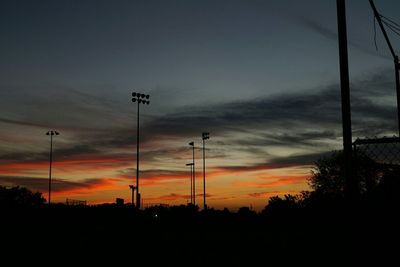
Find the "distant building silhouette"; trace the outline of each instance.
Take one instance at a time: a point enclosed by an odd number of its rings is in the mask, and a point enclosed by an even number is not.
[[[122,205],[120,206],[124,205],[124,199],[120,198],[116,198],[116,204],[118,205]]]
[[[79,205],[87,205],[87,201],[83,200],[79,200],[71,199],[67,198],[66,201],[66,205],[76,206]]]

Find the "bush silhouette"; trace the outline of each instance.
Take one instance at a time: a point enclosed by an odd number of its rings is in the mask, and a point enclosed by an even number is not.
[[[312,171],[312,175],[309,180],[310,187],[317,193],[321,195],[337,197],[343,197],[345,181],[344,180],[344,155],[342,151],[335,151],[330,156],[321,158],[315,162],[315,166]],[[378,184],[382,174],[375,161],[364,155],[361,154],[354,158],[353,161],[354,174],[359,184],[359,190],[360,194],[363,194],[374,189]]]
[[[33,193],[33,192],[26,188],[21,187],[17,186],[15,187],[7,188],[3,186],[0,186],[0,207],[6,208],[27,207],[35,207],[40,206],[44,204],[45,200],[42,196],[42,193],[38,192]]]

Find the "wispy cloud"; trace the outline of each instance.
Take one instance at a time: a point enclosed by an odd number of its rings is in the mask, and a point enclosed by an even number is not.
[[[57,193],[64,192],[75,192],[92,190],[108,188],[114,186],[117,180],[110,178],[94,178],[92,179],[86,179],[82,181],[70,181],[58,179],[52,179],[52,191]],[[29,188],[36,191],[43,192],[48,192],[48,185],[49,181],[48,178],[29,177],[19,176],[0,176],[0,183],[4,185],[11,186],[21,186]]]
[[[324,37],[330,40],[337,42],[338,40],[338,35],[336,30],[329,29],[329,28],[311,19],[310,18],[297,16],[296,20],[301,24],[314,32],[319,34]],[[378,53],[378,52],[368,48],[364,45],[351,40],[349,40],[348,43],[350,46],[360,51],[370,55],[386,59],[391,59],[391,57]]]
[[[251,180],[253,181],[242,181],[234,182],[234,186],[244,188],[242,187],[267,188],[273,188],[297,184],[304,184],[307,180],[308,176],[292,176],[288,175],[287,177],[283,178],[275,179],[271,177],[269,181]]]
[[[193,140],[200,146],[200,132],[209,131],[213,135],[207,146],[207,159],[211,161],[208,165],[207,177],[213,182],[222,177],[234,177],[239,179],[232,184],[232,190],[239,188],[276,188],[306,184],[306,176],[288,174],[284,177],[273,176],[265,180],[258,172],[285,171],[301,166],[311,166],[315,160],[327,154],[331,149],[341,149],[341,123],[340,92],[338,84],[332,84],[324,87],[311,89],[301,92],[261,97],[251,100],[246,100],[215,105],[191,107],[181,107],[178,111],[149,117],[141,124],[141,163],[143,167],[139,173],[144,187],[180,185],[188,182],[189,171],[184,165],[191,160],[191,152],[187,143]],[[79,131],[61,136],[65,139],[58,139],[54,152],[55,160],[54,167],[58,172],[55,178],[55,190],[60,193],[67,190],[86,192],[104,187],[119,188],[110,177],[126,183],[135,177],[136,143],[134,122],[122,124],[114,130],[115,123],[105,126],[97,123],[87,126],[101,131]],[[383,72],[377,75],[355,82],[351,87],[354,137],[372,136],[393,133],[396,126],[396,111],[391,76]],[[26,184],[43,191],[47,190],[47,182],[45,178],[48,170],[48,143],[39,150],[34,143],[26,150],[13,151],[11,145],[0,154],[0,159],[3,163],[0,167],[1,183]],[[32,120],[35,128],[42,120],[34,118],[26,123],[21,119],[11,118],[4,123],[28,126]],[[80,101],[79,105],[103,105],[103,99]],[[116,109],[108,115],[107,120],[117,117],[120,111],[114,102],[107,104]],[[87,114],[86,120],[94,120],[100,115],[95,112],[98,107]],[[76,114],[82,121],[84,115],[78,110],[69,109],[71,118]],[[177,191],[168,198],[184,199],[185,195]],[[93,179],[75,181],[80,174]],[[66,182],[64,178],[70,175],[75,176],[73,180]],[[78,126],[70,119],[69,125]],[[201,156],[196,149],[196,160]]]
[[[142,142],[143,150],[141,159],[148,162],[158,162],[168,160],[184,160],[187,156],[187,149],[183,146],[175,147],[168,145],[168,141],[181,140],[189,140],[206,130],[211,132],[213,136],[220,136],[220,147],[213,148],[208,157],[212,157],[219,153],[219,157],[228,157],[227,149],[250,152],[256,157],[267,154],[259,148],[277,146],[311,148],[317,146],[321,147],[341,137],[340,92],[338,85],[331,85],[323,88],[289,94],[284,94],[244,101],[208,106],[190,108],[177,112],[154,117],[142,126],[143,135]],[[395,106],[386,101],[377,102],[373,100],[373,95],[383,97],[393,95],[390,80],[391,76],[383,72],[365,80],[361,80],[352,86],[352,97],[353,127],[358,136],[372,136],[394,132],[396,117]],[[85,164],[89,162],[78,162],[82,159],[98,159],[99,162],[107,158],[111,161],[135,161],[134,147],[136,142],[133,129],[126,128],[114,130],[110,133],[78,133],[74,137],[78,140],[62,144],[55,149],[55,153],[67,164],[67,160],[77,164]],[[310,155],[310,151],[303,154],[283,158],[277,157],[263,164],[230,167],[233,170],[271,168],[280,168],[290,166],[294,164],[309,164],[320,154]],[[10,162],[44,162],[48,156],[48,151],[32,151],[28,153],[20,152],[0,153],[0,159]],[[91,105],[100,102],[95,100]],[[133,148],[128,152],[127,147]],[[17,123],[24,124],[23,120]],[[244,134],[245,138],[239,137]]]
[[[247,195],[253,198],[262,199],[267,199],[273,196],[279,196],[287,194],[294,194],[299,193],[296,191],[263,191],[265,192],[260,192],[250,193]]]
[[[235,145],[245,146],[278,145],[309,145],[318,140],[331,140],[341,136],[340,93],[338,84],[301,92],[262,97],[256,99],[208,106],[181,108],[181,111],[152,117],[143,123],[141,143],[145,146],[149,143],[165,144],[165,140],[189,140],[198,135],[203,131],[210,131],[215,136],[226,136],[236,133],[254,134],[252,138],[234,140]],[[396,112],[394,105],[373,101],[373,96],[390,96],[393,90],[390,81],[391,77],[383,72],[367,79],[356,83],[352,85],[352,106],[354,127],[362,135],[376,135],[394,130]],[[75,155],[104,153],[104,150],[124,148],[128,146],[134,147],[136,141],[134,125],[131,121],[129,125],[123,124],[118,128],[112,129],[112,133],[108,131],[92,132],[78,132],[73,136],[76,141],[57,148],[59,154],[71,156]],[[97,120],[101,115],[95,112],[105,100],[80,101],[80,105],[96,106],[96,109],[85,115],[85,121]],[[169,154],[177,156],[184,150],[175,148],[175,152],[168,147],[161,147],[157,149],[149,149],[149,159],[162,155]],[[2,118],[0,121],[25,125],[41,126],[45,124],[34,122],[41,116],[35,116],[35,119],[27,121]],[[124,116],[120,109],[112,103],[115,110],[107,115],[107,119],[120,120],[120,115]],[[26,159],[26,155],[20,154],[0,154],[0,158],[22,160]],[[75,115],[83,119],[83,115],[80,111],[71,109],[69,115],[72,119]],[[366,121],[375,123],[384,128],[365,126]],[[37,155],[37,159],[42,159],[47,151]],[[94,129],[99,125],[93,125]],[[392,125],[388,122],[393,121]]]
[[[227,166],[220,166],[216,169],[223,171],[236,172],[248,172],[255,171],[276,169],[294,167],[296,166],[313,165],[316,160],[331,153],[330,151],[328,152],[292,155],[285,157],[276,157],[266,162],[255,164],[239,165]]]

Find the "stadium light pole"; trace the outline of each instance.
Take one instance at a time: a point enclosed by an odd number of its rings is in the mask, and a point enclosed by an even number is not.
[[[59,135],[59,132],[52,130],[49,131],[45,134],[50,136],[50,146],[49,165],[49,175],[48,196],[48,204],[52,203],[51,202],[51,187],[52,169],[52,148],[53,136],[55,135]]]
[[[196,186],[195,180],[196,182],[195,177],[195,153],[194,155],[195,151],[194,152],[195,148],[194,143],[193,141],[188,144],[191,146],[192,146],[192,154],[193,156],[192,161],[193,167],[192,171],[193,183],[193,205],[196,205],[196,193],[195,184]]]
[[[193,163],[187,163],[186,166],[190,166],[190,203],[193,204]]]
[[[209,139],[209,133],[205,132],[202,133],[203,147],[203,196],[204,210],[208,209],[207,208],[206,201],[206,191],[205,176],[206,178],[205,169],[205,140]]]
[[[140,209],[141,203],[139,189],[139,114],[140,108],[139,108],[141,104],[145,104],[149,105],[151,101],[147,100],[151,97],[148,95],[143,94],[136,92],[132,92],[132,102],[137,102],[137,151],[136,160],[137,158],[136,178],[136,206],[139,210]]]

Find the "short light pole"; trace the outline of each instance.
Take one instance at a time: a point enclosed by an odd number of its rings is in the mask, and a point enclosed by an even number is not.
[[[186,166],[190,166],[190,204],[193,204],[193,163],[187,163]]]
[[[195,176],[196,171],[195,170],[195,156],[194,152],[195,148],[194,143],[193,141],[188,144],[191,146],[192,146],[192,150],[193,154],[192,163],[193,167],[192,172],[193,186],[192,191],[193,189],[193,204],[195,207],[196,203],[196,191],[195,187],[196,183]]]
[[[129,185],[129,187],[132,191],[132,195],[131,200],[132,206],[134,206],[134,191],[136,190],[136,186],[132,185]]]
[[[206,184],[205,180],[206,176],[205,169],[205,140],[209,139],[209,133],[205,132],[202,133],[203,147],[203,196],[204,210],[208,209],[207,208],[206,201]]]
[[[145,104],[149,105],[150,101],[148,100],[151,96],[135,92],[132,92],[132,102],[137,102],[137,153],[136,157],[137,161],[136,176],[136,206],[139,210],[140,209],[141,203],[139,189],[139,110],[140,104]]]
[[[49,131],[45,134],[50,136],[50,153],[49,162],[50,160],[49,169],[49,175],[48,196],[48,203],[50,206],[51,200],[51,187],[52,169],[52,144],[53,136],[55,135],[59,135],[59,132],[52,130]]]

